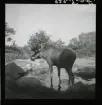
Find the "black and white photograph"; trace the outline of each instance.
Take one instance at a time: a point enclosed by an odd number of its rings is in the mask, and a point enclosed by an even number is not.
[[[95,99],[95,90],[96,80],[95,76],[96,72],[96,4],[39,4],[5,4],[5,99]]]

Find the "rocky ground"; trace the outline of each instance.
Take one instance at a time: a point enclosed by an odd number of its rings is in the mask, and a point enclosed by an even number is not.
[[[41,60],[37,60],[34,62],[33,62],[28,59],[29,60],[16,60],[15,62],[18,66],[22,67],[25,71],[28,69],[28,65],[31,64],[32,64],[33,72],[26,76],[32,77],[30,76],[34,76],[42,82],[47,86],[50,87],[50,77],[48,65],[46,62],[46,61]],[[87,71],[87,75],[88,75],[90,71],[92,74],[92,70],[91,70],[92,68],[94,72],[95,70],[95,62],[94,58],[80,58],[75,61],[75,62],[72,70],[75,75],[76,73],[75,83],[79,82],[80,81],[84,83],[85,84],[94,84],[95,82],[95,76],[93,73],[94,77],[90,78],[89,82],[86,78],[88,77],[84,76],[86,77],[82,76],[81,78],[82,73],[85,67]],[[68,83],[68,75],[65,70],[65,69],[62,68],[61,71],[61,78],[60,76],[62,83],[61,85],[62,89],[63,90],[64,90],[68,88],[67,81]],[[58,74],[57,72],[57,68],[55,67],[53,67],[53,84],[56,90],[59,82],[59,80],[57,74]],[[88,76],[91,77],[91,75]],[[85,76],[85,71],[84,74]],[[81,73],[78,73],[79,72]]]
[[[23,60],[20,59],[13,61],[10,66],[10,64],[6,64],[6,81],[6,86],[12,88],[12,84],[15,84],[15,86],[21,89],[21,86],[24,91],[25,85],[25,84],[27,85],[26,87],[33,86],[33,89],[36,85],[34,84],[39,84],[37,85],[38,90],[36,91],[39,91],[41,84],[44,86],[44,89],[43,90],[48,88],[51,89],[50,88],[50,79],[49,70],[48,66],[46,62],[42,60],[37,60],[34,62],[33,62],[28,59],[29,60]],[[77,89],[77,93],[80,86],[81,88],[81,85],[83,90],[83,86],[85,86],[89,88],[87,92],[85,89],[85,94],[90,92],[89,90],[92,89],[94,89],[95,82],[95,59],[89,58],[80,58],[76,60],[74,64],[73,69],[72,69],[75,76],[75,85],[74,83],[73,87],[75,91]],[[64,91],[69,91],[70,89],[70,87],[68,85],[68,75],[65,70],[65,69],[62,68],[61,71],[61,90]],[[59,82],[59,80],[57,74],[57,68],[55,67],[53,67],[53,86],[54,90],[48,90],[49,91],[47,92],[52,91],[57,90]],[[23,73],[21,72],[29,71],[27,70],[31,68],[33,68],[33,70],[34,71],[30,72],[22,78],[18,80],[15,81],[14,78],[17,77],[17,73],[19,72]],[[8,88],[6,88],[7,92],[9,95]],[[22,94],[24,95],[20,97],[26,97],[26,95]],[[75,87],[78,87],[78,90],[77,88],[75,89]],[[65,98],[70,98],[69,96]],[[91,86],[90,88],[87,86]],[[96,92],[94,90],[92,91]],[[45,89],[46,86],[47,88]],[[86,96],[88,99],[87,95]],[[12,68],[11,66],[12,64]],[[9,96],[8,94],[7,96]]]

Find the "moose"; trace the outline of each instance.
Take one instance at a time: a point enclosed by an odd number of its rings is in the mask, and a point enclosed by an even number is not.
[[[71,49],[65,48],[58,48],[53,45],[47,44],[42,44],[40,50],[39,49],[38,53],[34,53],[31,57],[31,61],[34,61],[36,59],[40,59],[42,58],[46,60],[49,66],[50,72],[51,84],[51,88],[53,88],[52,80],[52,76],[53,66],[56,66],[58,70],[58,74],[59,80],[58,90],[62,89],[61,88],[60,83],[61,83],[60,76],[60,70],[61,68],[65,68],[67,73],[68,73],[69,77],[69,81],[68,82],[69,86],[73,85],[74,83],[74,76],[72,72],[72,68],[74,63],[76,59],[76,55]]]

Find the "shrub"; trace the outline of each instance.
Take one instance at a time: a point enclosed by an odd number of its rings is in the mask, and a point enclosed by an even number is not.
[[[30,57],[26,54],[22,54],[16,53],[5,53],[5,63],[11,62],[12,61],[16,59],[28,59]]]

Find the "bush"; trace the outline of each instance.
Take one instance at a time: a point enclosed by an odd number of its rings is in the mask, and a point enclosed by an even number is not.
[[[96,52],[95,54],[96,50],[96,45],[95,47],[96,43],[95,36],[96,33],[94,32],[91,32],[87,33],[83,33],[78,36],[78,38],[73,38],[70,40],[70,44],[67,46],[72,49],[76,52],[76,53],[78,57],[88,56],[89,57],[95,56]]]
[[[12,61],[16,59],[29,59],[30,55],[31,54],[27,54],[29,53],[22,47],[6,46],[5,47],[5,63],[7,63]]]
[[[28,59],[30,57],[26,54],[22,54],[16,53],[5,53],[5,63],[11,62],[12,61],[16,59]]]

